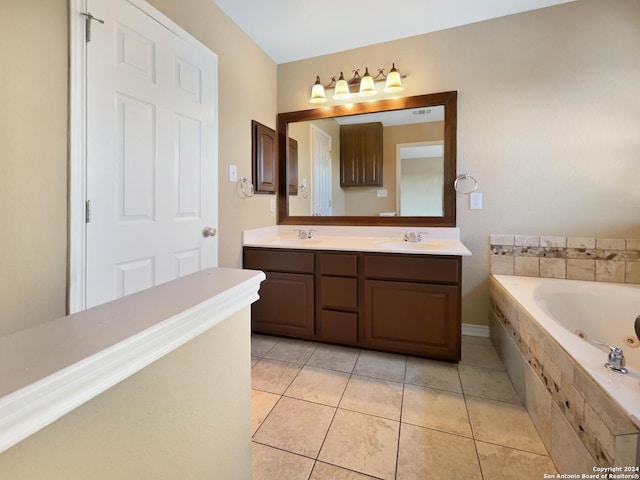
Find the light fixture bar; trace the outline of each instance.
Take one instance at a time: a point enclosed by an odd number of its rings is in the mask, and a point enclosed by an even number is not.
[[[384,92],[389,93],[403,91],[402,79],[406,78],[406,75],[401,75],[393,63],[391,70],[386,75],[383,69],[378,69],[375,76],[370,75],[367,68],[365,68],[365,74],[360,77],[360,69],[356,69],[352,71],[353,75],[351,79],[346,80],[342,71],[339,76],[332,76],[328,84],[323,86],[318,75],[313,86],[312,93],[310,100],[311,103],[323,103],[327,101],[325,90],[334,90],[333,98],[337,100],[341,100],[349,98],[351,93],[357,93],[361,96],[371,96],[376,94],[375,83],[380,82],[385,82]]]

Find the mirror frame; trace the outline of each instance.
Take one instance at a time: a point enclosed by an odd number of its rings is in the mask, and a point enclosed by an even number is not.
[[[278,205],[277,223],[285,225],[346,225],[369,226],[425,226],[456,227],[456,193],[453,185],[456,175],[457,92],[456,91],[445,92],[354,104],[349,106],[341,105],[277,114],[278,160],[278,187],[277,191]],[[288,150],[288,127],[289,123],[369,113],[390,111],[404,109],[435,106],[444,105],[444,156],[443,216],[406,216],[387,217],[365,216],[289,216],[288,211],[288,170],[287,166]]]

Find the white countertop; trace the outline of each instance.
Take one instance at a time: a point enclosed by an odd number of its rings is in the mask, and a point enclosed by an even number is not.
[[[174,350],[257,300],[259,286],[265,275],[258,271],[223,268],[213,268],[204,270],[78,313],[58,319],[0,338],[0,453],[8,448],[161,357]]]
[[[415,254],[468,256],[472,253],[460,242],[459,228],[395,227],[307,226],[278,225],[243,232],[243,245],[248,246],[272,248],[286,248],[324,250],[364,251],[373,252]],[[402,240],[404,232],[422,233],[424,239],[419,242],[407,242]],[[313,238],[299,239],[297,231],[301,229],[306,231],[313,230]]]

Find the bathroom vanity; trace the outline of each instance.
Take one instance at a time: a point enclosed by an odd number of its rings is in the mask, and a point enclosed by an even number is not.
[[[245,235],[243,254],[243,268],[263,270],[267,277],[260,287],[260,300],[252,305],[252,330],[256,332],[454,361],[460,361],[461,311],[461,273],[462,257],[471,253],[455,238],[437,238],[435,233],[422,242],[403,242],[399,229],[387,228],[370,229],[367,236],[326,234],[323,230],[313,238],[300,239],[287,228],[269,227],[267,235]],[[458,229],[431,229],[453,231]]]

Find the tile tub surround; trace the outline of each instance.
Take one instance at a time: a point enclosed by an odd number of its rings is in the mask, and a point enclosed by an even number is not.
[[[593,466],[632,466],[640,464],[640,430],[622,410],[540,325],[492,275],[490,282],[491,313],[490,318],[491,338],[519,395],[528,411],[550,455],[561,473],[592,473]]]
[[[640,239],[546,236],[502,235],[490,235],[490,256],[491,274],[497,274],[538,277],[640,284]]]
[[[288,479],[295,480],[401,480],[435,478],[490,480],[505,478],[512,480],[540,479],[557,473],[531,420],[509,380],[493,346],[488,338],[462,336],[462,362],[457,364],[399,355],[254,334],[252,338],[253,367],[252,372],[253,468],[254,480]],[[287,375],[283,375],[283,365],[288,365]],[[285,377],[288,386],[281,386]]]

